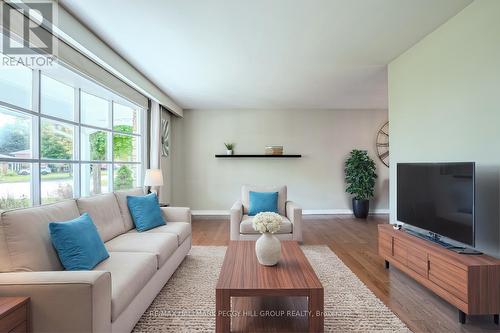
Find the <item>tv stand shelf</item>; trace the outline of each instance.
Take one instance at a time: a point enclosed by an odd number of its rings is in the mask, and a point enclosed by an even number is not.
[[[427,240],[414,236],[403,230],[396,230],[390,224],[378,225],[378,243],[379,255],[385,259],[386,269],[391,264],[454,306],[459,310],[459,322],[465,323],[466,315],[493,315],[494,321],[498,325],[500,309],[500,260],[486,255],[469,255],[459,254]]]

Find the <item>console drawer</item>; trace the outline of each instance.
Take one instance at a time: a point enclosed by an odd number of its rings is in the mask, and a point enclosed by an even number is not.
[[[446,290],[463,301],[467,303],[468,299],[467,285],[468,277],[467,271],[436,256],[429,255],[429,280],[431,281],[440,287]]]
[[[428,276],[428,264],[427,253],[411,247],[409,247],[408,250],[408,257],[407,255],[408,260],[407,263],[409,268],[418,274],[422,276],[427,278]]]
[[[392,256],[392,237],[383,233],[379,233],[378,246],[379,254],[383,257],[388,257]]]
[[[408,252],[406,243],[402,242],[396,238],[394,238],[393,241],[393,255],[394,259],[398,260],[398,261],[406,266],[407,264],[407,256]]]

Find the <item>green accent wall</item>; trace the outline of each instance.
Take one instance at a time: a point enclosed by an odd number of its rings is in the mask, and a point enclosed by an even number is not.
[[[396,162],[475,161],[477,174],[476,201],[476,247],[500,257],[499,179],[500,171],[500,0],[477,0],[388,65],[390,138],[391,142],[390,197],[391,222],[396,222]]]

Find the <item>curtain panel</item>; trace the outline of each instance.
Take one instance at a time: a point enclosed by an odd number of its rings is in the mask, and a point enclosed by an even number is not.
[[[161,133],[160,135],[161,127],[161,111],[159,103],[151,100],[150,113],[150,132],[149,139],[150,137],[149,152],[149,169],[160,169],[161,144]]]

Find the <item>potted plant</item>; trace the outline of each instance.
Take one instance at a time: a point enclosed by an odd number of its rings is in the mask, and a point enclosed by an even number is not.
[[[352,202],[354,215],[358,218],[367,218],[369,210],[369,199],[374,196],[374,191],[375,181],[377,177],[375,163],[368,155],[367,151],[355,149],[351,151],[349,158],[345,161],[345,178],[347,185],[346,192],[353,195]]]
[[[233,151],[234,145],[233,143],[224,143],[224,144],[226,148],[226,155],[233,155]]]

